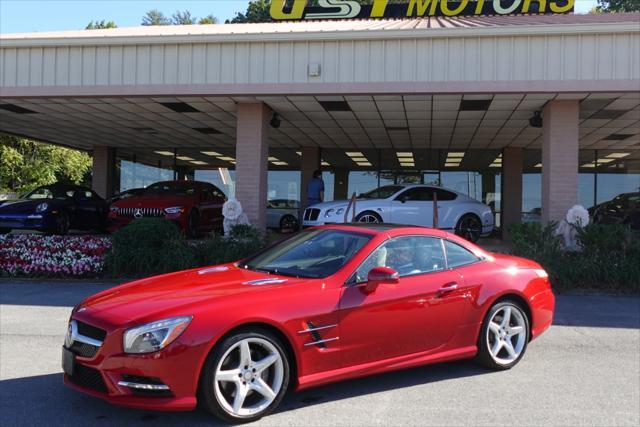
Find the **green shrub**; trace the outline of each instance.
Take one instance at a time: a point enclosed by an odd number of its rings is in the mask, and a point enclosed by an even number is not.
[[[593,224],[577,229],[577,240],[581,248],[579,252],[563,251],[561,238],[554,235],[555,223],[544,226],[538,223],[512,224],[509,230],[513,245],[513,254],[534,260],[541,264],[549,274],[551,282],[555,289],[562,291],[573,289],[582,289],[628,293],[640,293],[640,238],[623,225],[603,225]]]
[[[196,264],[193,250],[186,241],[183,235],[173,223],[163,218],[142,218],[134,221],[113,234],[112,250],[106,257],[106,268],[109,273],[115,276],[137,276],[159,274],[191,268]]]
[[[265,244],[262,234],[257,228],[247,225],[237,225],[232,227],[229,236],[224,236],[216,235],[211,238],[201,242],[194,243],[194,248],[196,256],[196,263],[200,266],[212,265],[230,262],[245,258],[263,248]]]

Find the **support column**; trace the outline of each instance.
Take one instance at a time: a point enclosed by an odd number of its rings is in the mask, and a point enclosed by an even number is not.
[[[238,103],[237,107],[236,156],[236,198],[241,204],[243,209],[252,225],[266,232],[267,175],[268,169],[268,139],[269,122],[271,118],[271,110],[265,105],[261,103]]]
[[[300,199],[302,208],[307,207],[307,184],[312,179],[314,170],[320,170],[321,162],[320,147],[302,147],[301,151],[302,155],[301,162],[301,199]]]
[[[504,239],[508,239],[508,228],[512,223],[521,223],[522,207],[522,182],[523,160],[523,150],[519,147],[508,147],[503,150],[502,157],[503,161],[502,178],[501,224],[503,232],[502,234]]]
[[[579,102],[575,100],[560,100],[547,103],[543,110],[542,174],[542,222],[558,221],[564,218],[568,210],[577,203],[578,195],[579,106]]]
[[[94,146],[92,155],[93,159],[92,176],[92,189],[103,198],[108,198],[114,195],[114,179],[116,170],[115,155],[115,148],[104,146]]]
[[[348,193],[348,184],[349,170],[345,169],[336,169],[334,177],[334,200],[342,200],[347,199],[351,196]]]

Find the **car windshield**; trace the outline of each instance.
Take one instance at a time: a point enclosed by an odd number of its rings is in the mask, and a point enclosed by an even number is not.
[[[75,190],[71,188],[65,187],[49,186],[47,187],[39,187],[35,189],[23,196],[23,198],[32,200],[49,199],[65,199],[74,197]]]
[[[184,182],[163,182],[154,184],[145,189],[144,194],[148,196],[173,195],[178,196],[193,196],[198,194],[198,187],[192,183],[186,181]]]
[[[368,192],[360,195],[359,198],[368,199],[385,199],[390,197],[405,187],[400,186],[392,185],[390,186],[383,186]]]
[[[321,278],[329,276],[335,273],[353,257],[373,236],[368,234],[331,229],[327,230],[317,229],[302,232],[277,244],[240,264],[241,268],[288,276],[310,278]]]

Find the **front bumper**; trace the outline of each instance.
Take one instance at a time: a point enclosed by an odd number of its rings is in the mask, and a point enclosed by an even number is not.
[[[122,353],[122,331],[115,331],[107,335],[101,347],[87,357],[83,357],[81,352],[74,350],[74,361],[71,375],[64,373],[64,384],[76,390],[97,397],[116,405],[141,409],[167,411],[184,411],[194,409],[197,403],[197,392],[200,368],[208,350],[204,345],[192,346],[180,342],[180,338],[159,352],[137,355]],[[167,387],[155,390],[141,390],[125,383],[144,384],[160,384]],[[63,369],[66,350],[63,346]]]
[[[11,229],[40,230],[45,230],[53,228],[55,225],[55,220],[50,215],[34,214],[0,214],[0,228]]]

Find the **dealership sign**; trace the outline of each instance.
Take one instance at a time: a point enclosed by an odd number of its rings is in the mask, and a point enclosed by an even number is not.
[[[372,0],[367,4],[354,0],[318,0],[314,2],[307,0],[271,0],[270,15],[273,20],[304,20],[339,19],[402,18],[440,16],[502,15],[528,13],[566,13],[573,12],[575,0],[404,0],[400,2],[395,2],[391,0]]]

